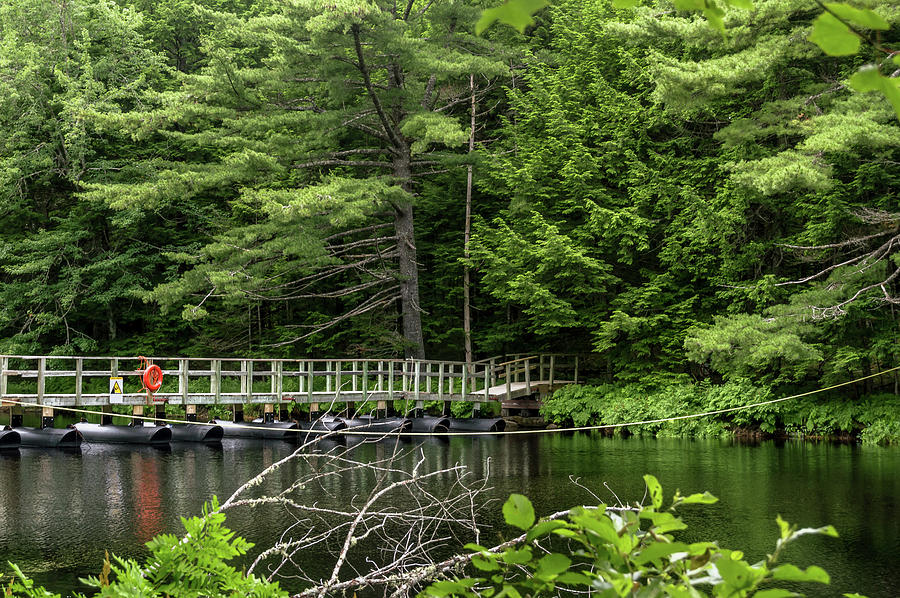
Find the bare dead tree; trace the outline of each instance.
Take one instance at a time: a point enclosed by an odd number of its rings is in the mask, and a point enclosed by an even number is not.
[[[376,459],[365,461],[354,458],[350,448],[322,450],[320,438],[313,438],[242,485],[219,508],[223,511],[272,505],[288,510],[294,521],[273,544],[256,555],[247,572],[267,578],[290,577],[301,580],[308,588],[298,593],[298,597],[311,598],[369,589],[396,596],[408,596],[426,576],[425,571],[445,571],[456,561],[448,560],[448,547],[461,547],[466,542],[479,540],[479,530],[476,520],[483,506],[487,480],[479,479],[462,464],[429,468],[422,448],[377,436],[368,436],[368,441],[377,442],[382,454]],[[300,463],[302,474],[276,493],[258,495],[255,489],[290,463]],[[350,476],[366,478],[367,491],[351,496],[342,496],[333,483],[334,479]],[[312,557],[320,561],[323,551],[330,553],[333,559],[325,576],[313,577],[302,565]]]

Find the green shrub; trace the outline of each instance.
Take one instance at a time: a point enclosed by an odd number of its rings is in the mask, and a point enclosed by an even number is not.
[[[668,509],[664,510],[662,489],[654,476],[645,475],[650,504],[636,509],[610,510],[603,503],[596,508],[577,507],[556,518],[537,520],[531,502],[525,496],[513,494],[502,508],[506,523],[526,533],[491,549],[471,544],[466,546],[473,551],[471,562],[479,576],[436,581],[423,592],[428,598],[515,598],[559,595],[562,588],[598,598],[647,598],[656,597],[697,598],[704,596],[740,598],[752,595],[758,598],[780,598],[799,595],[776,586],[786,583],[809,582],[829,584],[830,578],[822,568],[811,566],[804,570],[790,564],[778,564],[784,548],[799,537],[810,534],[838,536],[833,527],[798,529],[777,517],[781,534],[772,553],[765,560],[752,564],[746,561],[742,552],[721,548],[714,542],[685,543],[676,540],[673,534],[687,527],[674,512],[683,505],[712,503],[717,499],[708,493],[683,496],[676,492]]]

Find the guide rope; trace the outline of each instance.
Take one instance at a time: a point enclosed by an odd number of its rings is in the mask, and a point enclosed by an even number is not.
[[[350,427],[336,431],[307,429],[282,429],[286,433],[336,435],[376,436],[380,437],[395,436],[410,437],[421,436],[432,437],[469,436],[532,435],[579,431],[609,430],[619,428],[699,418],[745,410],[788,401],[825,392],[900,370],[900,365],[883,371],[826,387],[784,397],[738,406],[684,415],[611,424],[603,424],[562,428],[514,430],[498,432],[480,431],[448,432],[437,433],[423,432],[384,432],[361,430]],[[155,422],[171,424],[186,424],[212,426],[220,425],[212,422],[192,422],[141,415],[108,413],[112,416],[135,420],[151,420]],[[52,408],[64,412],[98,415],[102,412],[71,407],[60,406]],[[48,407],[48,405],[4,398],[2,403],[28,407]],[[235,423],[228,423],[228,428],[248,429],[258,431],[261,427]]]

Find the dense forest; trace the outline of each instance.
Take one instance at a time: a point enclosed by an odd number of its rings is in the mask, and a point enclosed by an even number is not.
[[[850,90],[846,80],[894,41],[900,1],[871,2],[890,29],[878,33],[878,43],[845,56],[827,56],[807,36],[821,9],[815,1],[759,0],[751,11],[724,14],[725,36],[702,15],[677,10],[666,1],[622,10],[603,0],[556,0],[523,32],[495,26],[476,36],[475,24],[490,2],[261,0],[13,0],[0,5],[0,352],[10,354],[123,354],[187,355],[480,357],[515,352],[558,351],[588,355],[594,387],[570,390],[549,406],[548,415],[563,422],[647,414],[647,388],[665,412],[736,403],[833,384],[900,366],[898,339],[900,127],[884,95]],[[896,414],[899,377],[893,372],[790,409],[773,409],[736,424],[852,433],[866,425],[879,440],[900,437]]]

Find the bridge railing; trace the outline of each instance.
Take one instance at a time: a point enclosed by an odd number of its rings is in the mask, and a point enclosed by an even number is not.
[[[381,359],[262,359],[155,357],[147,359],[163,370],[163,385],[153,396],[156,400],[179,404],[262,403],[290,401],[308,403],[406,399],[418,400],[483,401],[496,400],[489,395],[493,372],[490,365],[448,361]],[[1,355],[0,360],[0,399],[22,401],[44,406],[81,405],[106,405],[110,403],[109,377],[123,377],[122,403],[136,405],[148,401],[148,394],[141,384],[142,360],[136,357],[94,357]]]
[[[578,384],[579,372],[579,354],[551,353],[545,354],[513,354],[500,357],[493,357],[477,361],[476,365],[485,364],[490,368],[491,387],[506,386],[507,397],[512,391],[513,385],[525,383],[526,394],[532,394],[532,384],[537,382],[548,384],[551,388],[559,384],[572,383]]]

